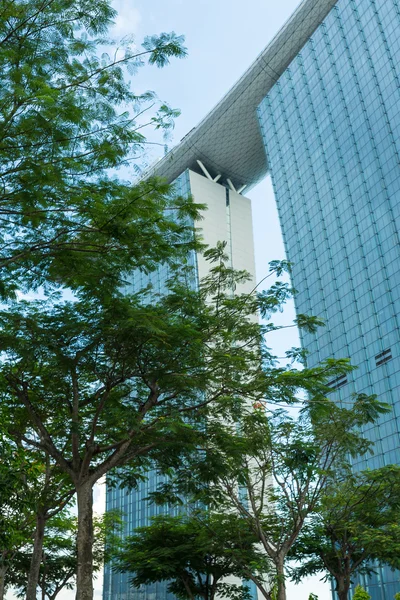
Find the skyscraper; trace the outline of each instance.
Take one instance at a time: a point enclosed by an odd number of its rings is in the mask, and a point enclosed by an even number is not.
[[[196,202],[207,205],[207,209],[203,214],[203,219],[197,224],[205,243],[211,247],[215,247],[218,241],[226,241],[226,252],[231,266],[239,270],[247,270],[254,278],[238,286],[241,292],[250,292],[254,286],[255,273],[251,209],[250,201],[235,190],[232,183],[227,182],[216,175],[212,177],[201,161],[197,166],[200,173],[187,170],[175,180],[175,190],[181,195],[192,194]],[[164,511],[164,507],[158,507],[149,503],[145,499],[151,491],[155,491],[162,478],[154,471],[149,473],[147,481],[140,483],[138,489],[128,491],[115,488],[108,488],[106,498],[106,510],[118,509],[124,516],[124,535],[130,535],[137,527],[148,525],[151,517]],[[104,600],[171,600],[175,597],[167,592],[167,583],[163,582],[145,586],[139,589],[133,588],[129,583],[129,575],[113,573],[110,565],[106,565],[104,577]],[[167,272],[161,265],[157,271],[149,275],[134,273],[132,280],[133,291],[142,289],[150,282],[156,292],[163,293]],[[191,256],[194,271],[193,286],[197,286],[199,281],[208,273],[208,264],[201,254]]]
[[[200,171],[197,160],[201,160],[211,178],[221,175],[221,180],[238,189],[247,186],[246,191],[269,172],[272,178],[287,256],[293,264],[293,285],[297,289],[296,308],[298,312],[318,315],[326,321],[315,337],[303,333],[302,344],[309,352],[308,361],[311,366],[328,357],[348,357],[358,370],[331,382],[332,398],[349,403],[353,392],[374,393],[391,405],[393,410],[365,433],[375,442],[374,454],[358,462],[356,468],[377,467],[400,460],[400,152],[400,6],[398,0],[305,0],[287,23],[238,82],[202,122],[187,135],[171,154],[158,163],[155,173],[171,181],[188,168]],[[364,582],[374,600],[391,600],[400,589],[399,575],[387,569],[378,569],[377,575]]]
[[[350,358],[357,371],[332,381],[333,397],[348,403],[353,392],[374,393],[393,407],[391,411],[365,433],[374,443],[374,454],[358,461],[357,468],[375,468],[400,461],[400,244],[400,45],[399,41],[400,11],[396,0],[339,0],[259,106],[259,115],[288,257],[294,263],[293,282],[297,290],[296,307],[299,312],[321,316],[327,324],[314,336],[305,333],[302,343],[309,351],[309,364],[313,365],[330,356]],[[379,569],[367,584],[373,600],[392,598],[399,589],[399,574],[387,569]]]

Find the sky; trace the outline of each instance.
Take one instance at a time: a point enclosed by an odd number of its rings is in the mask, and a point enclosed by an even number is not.
[[[132,81],[133,89],[142,92],[146,89],[155,90],[160,99],[181,110],[181,115],[176,121],[173,137],[168,143],[171,148],[206,115],[246,70],[291,15],[298,4],[298,0],[114,0],[113,4],[119,12],[112,33],[113,37],[134,36],[138,45],[145,35],[172,31],[185,35],[188,57],[182,60],[173,60],[169,66],[163,69],[151,68],[142,70]],[[284,248],[270,178],[264,180],[247,195],[252,201],[257,279],[261,280],[267,272],[269,260],[284,258]],[[288,583],[288,600],[307,600],[310,593],[318,594],[319,600],[331,600],[329,586],[320,582],[317,576],[297,586]],[[279,357],[290,347],[300,345],[294,328],[273,334],[269,342]],[[102,512],[104,505],[104,484],[95,489],[95,510]],[[294,317],[293,304],[289,304],[281,318],[288,324]],[[59,600],[73,600],[74,592],[64,592],[59,595]],[[101,600],[102,577],[96,583],[96,599]],[[14,598],[10,592],[6,600]]]

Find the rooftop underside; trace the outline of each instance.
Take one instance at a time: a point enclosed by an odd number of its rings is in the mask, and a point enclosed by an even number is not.
[[[180,143],[155,165],[150,172],[166,179],[171,182],[187,168],[199,171],[198,159],[204,164],[213,177],[221,173],[223,180],[230,179],[236,188],[251,187],[265,177],[268,167],[256,113],[256,108],[334,5],[337,0],[304,0],[292,16],[247,71],[208,115],[182,139]]]

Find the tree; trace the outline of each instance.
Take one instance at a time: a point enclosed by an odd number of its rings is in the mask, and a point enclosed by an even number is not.
[[[327,573],[326,578],[334,579],[339,600],[347,600],[351,584],[355,575],[370,574],[374,571],[373,563],[386,564],[393,568],[400,568],[400,467],[396,465],[389,465],[379,469],[357,473],[346,472],[344,477],[332,481],[321,498],[316,513],[301,533],[292,551],[292,556],[297,560],[301,561],[301,565],[293,570],[292,575],[296,581],[307,575],[318,573]]]
[[[363,436],[360,429],[364,424],[371,423],[389,408],[372,397],[360,395],[349,409],[340,407],[323,395],[322,391],[328,392],[329,386],[322,386],[317,394],[318,373],[324,379],[324,366],[310,371],[305,369],[298,374],[300,383],[302,376],[307,381],[311,375],[315,385],[315,395],[309,397],[298,417],[294,418],[281,409],[266,413],[263,403],[257,403],[252,410],[243,411],[239,426],[233,427],[226,423],[208,422],[207,428],[208,442],[204,452],[193,455],[191,463],[177,472],[175,480],[164,485],[153,497],[158,501],[174,501],[177,491],[206,504],[211,509],[233,511],[246,521],[274,565],[278,600],[286,600],[285,582],[287,562],[290,551],[307,522],[307,518],[316,511],[320,500],[336,471],[347,463],[348,455],[356,456],[367,451],[371,445]],[[254,579],[265,598],[270,598],[270,592],[263,583]],[[280,391],[273,387],[275,399]]]
[[[32,509],[33,494],[27,482],[26,474],[27,474],[25,455],[22,449],[11,443],[3,430],[0,439],[0,574],[0,600],[3,600],[8,583],[8,573],[19,550],[31,541],[30,536],[35,519],[34,511]]]
[[[218,598],[229,598],[237,600],[248,600],[249,596],[245,586],[225,581],[229,577],[246,578],[249,570],[261,572],[261,576],[267,569],[266,560],[255,547],[256,537],[249,531],[245,521],[238,519],[233,515],[225,515],[195,511],[192,515],[175,517],[169,516],[154,517],[150,526],[139,528],[132,537],[127,538],[117,555],[116,570],[133,574],[131,581],[135,587],[160,581],[169,581],[168,591],[175,594],[177,598],[193,600],[200,598],[207,600]]]
[[[46,527],[46,533],[43,545],[38,583],[42,599],[54,600],[62,590],[73,588],[75,582],[77,566],[77,550],[76,545],[77,523],[76,517],[66,510],[50,519]],[[11,585],[17,589],[17,597],[26,598],[29,581],[27,577],[35,550],[34,546],[31,550],[26,550],[18,553],[13,562],[11,578]],[[95,572],[99,571],[104,562],[105,554],[105,530],[116,525],[116,516],[110,513],[94,518],[94,546],[93,551]]]
[[[135,95],[124,78],[124,65],[133,72],[147,56],[149,64],[164,66],[171,57],[184,57],[183,38],[172,33],[146,38],[139,53],[128,40],[114,50],[111,59],[103,50],[112,46],[105,36],[115,14],[108,0],[31,0],[5,0],[0,9],[0,70],[2,81],[0,96],[0,215],[2,222],[0,245],[0,297],[11,300],[17,291],[41,290],[48,298],[39,309],[51,314],[56,296],[68,288],[82,298],[90,297],[94,311],[94,298],[109,298],[120,289],[133,269],[152,270],[161,262],[171,266],[186,256],[190,248],[197,247],[192,225],[198,209],[189,199],[178,198],[165,183],[150,179],[135,186],[115,177],[115,169],[141,159],[146,142],[142,132],[147,125],[163,130],[169,130],[178,112],[159,102],[153,93]],[[49,481],[54,485],[54,456],[34,438],[39,435],[26,425],[37,408],[36,418],[48,418],[55,405],[27,409],[28,419],[15,405],[17,426],[13,427],[14,442],[23,438],[24,449],[44,451],[51,463]],[[12,305],[2,341],[8,338],[10,323],[20,335],[17,313],[24,319],[30,311],[30,328],[40,305]],[[35,594],[44,524],[42,518],[36,529],[38,545],[33,553],[28,599]],[[14,518],[20,517],[7,506],[7,535],[20,529]],[[8,539],[1,566],[2,571],[16,546]],[[37,367],[31,359],[30,384],[38,377]],[[4,571],[0,575],[0,589],[4,587]],[[55,418],[55,430],[60,427],[60,419]]]
[[[27,572],[26,600],[36,600],[36,595],[46,523],[66,507],[74,494],[74,488],[55,462],[48,456],[34,448],[25,448],[21,439],[27,424],[21,420],[20,429],[16,426],[15,415],[2,407],[0,412],[1,426],[3,431],[0,450],[3,459],[1,466],[1,498],[2,530],[0,547],[3,558],[2,563],[3,574],[2,579],[5,585],[5,576],[18,555],[20,549],[33,544],[30,567]]]
[[[256,402],[263,396],[269,383],[260,361],[261,330],[253,317],[259,303],[251,295],[231,296],[232,286],[248,276],[224,266],[223,247],[208,254],[217,264],[200,290],[193,290],[176,277],[171,280],[169,294],[160,298],[146,290],[134,296],[117,291],[109,301],[90,298],[68,302],[19,302],[0,312],[1,331],[0,342],[4,350],[0,373],[0,391],[3,408],[13,414],[14,428],[25,447],[43,452],[54,461],[70,481],[77,495],[78,513],[78,549],[77,598],[92,598],[92,490],[96,481],[112,469],[128,462],[139,462],[168,447],[170,454],[181,452],[192,439],[204,434],[198,424],[203,423],[208,404],[221,416],[240,410],[240,397]]]
[[[136,95],[123,75],[125,66],[131,75],[146,62],[162,67],[173,57],[185,57],[183,38],[173,33],[147,37],[138,50],[129,38],[117,45],[105,36],[116,14],[109,0],[3,0],[0,10],[0,74],[2,82],[0,93],[0,213],[2,227],[0,241],[0,295],[7,298],[17,289],[66,286],[78,290],[97,279],[98,294],[121,282],[121,276],[138,267],[147,267],[171,256],[170,247],[183,242],[178,237],[185,229],[183,219],[171,218],[172,208],[165,183],[149,180],[136,186],[115,176],[116,169],[133,163],[139,168],[146,142],[143,132],[147,126],[164,130],[170,129],[178,112],[159,102],[152,91]],[[194,212],[188,199],[176,199],[173,204],[190,217]]]
[[[92,517],[92,489],[98,479],[117,467],[129,463],[138,468],[150,460],[177,460],[184,451],[197,453],[198,447],[205,444],[213,423],[238,421],[247,405],[256,405],[266,397],[273,397],[279,401],[292,401],[299,388],[320,395],[327,389],[324,382],[342,370],[344,364],[331,361],[316,370],[297,371],[293,368],[277,369],[270,353],[263,340],[264,327],[260,327],[254,317],[256,313],[277,310],[289,293],[284,284],[274,284],[269,293],[231,295],[235,286],[248,278],[248,274],[227,268],[224,246],[206,252],[206,256],[211,262],[210,273],[197,290],[187,283],[192,271],[181,266],[178,277],[174,272],[167,286],[168,294],[159,297],[149,288],[131,296],[116,288],[112,297],[84,296],[73,301],[41,301],[10,304],[9,310],[0,312],[0,344],[4,350],[0,371],[0,391],[3,409],[13,415],[13,430],[26,448],[35,449],[51,457],[72,484],[77,496],[78,510],[78,547],[77,600],[92,599],[93,532]],[[273,263],[270,274],[281,273],[285,265]],[[314,327],[315,320],[302,317],[302,327]]]
[[[357,585],[353,596],[353,600],[369,600],[372,598],[371,597],[366,590],[359,585]]]
[[[74,490],[70,482],[66,477],[57,464],[52,461],[50,456],[38,457],[36,451],[35,476],[35,482],[31,477],[28,485],[33,496],[32,511],[35,516],[35,525],[33,531],[33,547],[31,557],[26,589],[26,600],[36,600],[36,595],[43,552],[43,546],[46,526],[48,522],[62,511],[68,505],[74,494]],[[38,458],[42,458],[42,462],[38,462]]]
[[[37,595],[37,587],[40,586],[42,598],[49,597],[55,593],[54,598],[62,587],[70,588],[69,583],[73,578],[76,571],[76,520],[66,509],[47,522],[45,534],[40,551],[39,561],[40,573],[36,582],[35,593],[35,599]],[[33,556],[39,552],[35,544],[29,543],[15,556],[10,574],[10,584],[16,589],[18,598],[26,598],[31,583],[29,576]]]

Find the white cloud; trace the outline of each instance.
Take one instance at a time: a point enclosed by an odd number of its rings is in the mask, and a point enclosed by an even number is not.
[[[138,9],[132,6],[132,0],[113,0],[112,5],[119,12],[115,20],[115,24],[110,33],[113,37],[118,38],[137,34],[142,18]]]

